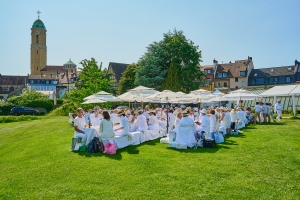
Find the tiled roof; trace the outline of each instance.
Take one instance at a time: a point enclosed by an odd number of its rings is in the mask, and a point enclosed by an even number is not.
[[[60,76],[60,83],[63,84],[67,84],[69,80],[69,83],[73,82],[70,80],[72,79],[77,79],[78,75],[77,73],[69,73],[67,77],[66,73],[61,73]]]
[[[212,65],[206,65],[204,66],[201,67],[205,70],[208,69],[213,69],[215,67]]]
[[[284,66],[280,67],[264,68],[257,69],[253,69],[250,74],[249,77],[264,77],[279,76],[283,76],[294,75],[294,67],[296,66]]]
[[[238,60],[233,63],[219,64],[217,66],[216,75],[216,78],[218,78],[218,76],[217,74],[220,73],[226,72],[227,73],[227,77],[225,78],[232,78],[243,77],[239,75],[241,71],[246,71],[246,70],[248,66],[248,60]]]
[[[119,82],[120,78],[121,78],[122,74],[126,69],[129,64],[119,63],[110,62],[109,65],[111,68],[115,76],[117,82]]]
[[[45,65],[47,66],[43,68],[39,71],[65,71],[63,68],[63,66],[59,66],[49,65]]]
[[[0,75],[0,85],[5,86],[25,86],[23,85],[27,84],[28,80],[28,76],[18,76],[4,75]]]

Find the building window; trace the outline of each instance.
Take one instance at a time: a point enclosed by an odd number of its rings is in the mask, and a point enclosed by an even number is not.
[[[223,77],[227,77],[227,73],[223,73]]]
[[[224,87],[227,87],[227,83],[225,81],[224,83]]]
[[[255,79],[252,79],[251,82],[252,85],[255,85]]]
[[[46,84],[49,84],[49,81],[47,79]]]
[[[38,68],[37,66],[37,70],[38,72]]]
[[[219,72],[218,77],[222,77],[222,73],[220,73]]]
[[[34,84],[34,80],[30,80],[30,83],[33,84]]]
[[[37,80],[37,84],[40,84],[40,80]]]
[[[37,49],[37,53],[38,55],[38,51]]]
[[[246,75],[245,71],[241,71],[240,74],[240,76],[245,76]]]
[[[220,87],[220,82],[217,83],[218,87]]]
[[[242,87],[246,86],[245,85],[244,81],[242,81],[241,84]]]
[[[238,82],[238,78],[235,78],[235,82]]]
[[[36,42],[38,45],[39,41],[39,35],[36,35]]]
[[[238,89],[238,86],[236,86],[235,89]]]
[[[290,77],[286,77],[286,82],[290,83],[291,82]]]
[[[277,83],[278,79],[277,77],[275,78],[274,79],[274,83]]]

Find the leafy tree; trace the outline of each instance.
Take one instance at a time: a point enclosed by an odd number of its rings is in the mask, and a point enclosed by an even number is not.
[[[48,95],[43,94],[34,90],[35,89],[29,89],[27,88],[22,94],[18,96],[14,96],[10,97],[7,101],[13,104],[20,106],[26,106],[35,108],[40,107],[44,108],[48,111],[49,111],[53,108],[53,104],[49,98]]]
[[[121,78],[119,82],[118,89],[118,94],[122,94],[126,92],[130,89],[132,89],[136,86],[134,84],[136,71],[135,70],[137,65],[134,63],[133,63],[129,65],[128,66],[124,72],[122,74]]]
[[[167,76],[165,81],[163,82],[162,87],[163,90],[170,90],[175,92],[182,91],[181,86],[179,80],[179,67],[173,62],[172,61],[168,70]]]
[[[135,85],[141,85],[159,90],[161,90],[161,85],[165,79],[167,71],[167,68],[163,65],[164,61],[163,53],[164,51],[158,42],[154,42],[147,47],[147,52],[140,59],[137,66],[136,71]]]
[[[106,69],[102,69],[102,62],[98,67],[97,61],[93,58],[92,57],[90,61],[86,59],[81,61],[82,68],[79,68],[81,71],[78,76],[79,76],[79,80],[74,83],[76,87],[64,96],[64,99],[65,103],[70,103],[75,105],[76,106],[81,106],[80,103],[82,103],[84,98],[100,91],[113,92],[113,90],[112,85],[111,87],[112,82],[110,79],[112,74],[107,71]]]
[[[199,46],[195,46],[193,42],[189,40],[184,36],[182,31],[177,31],[176,28],[173,32],[169,32],[163,35],[163,39],[161,41],[150,44],[147,48],[147,52],[140,58],[136,72],[136,77],[135,84],[138,85],[140,84],[146,86],[155,88],[159,90],[162,89],[162,84],[165,80],[167,76],[168,69],[172,61],[178,68],[180,89],[184,92],[188,92],[192,90],[198,89],[200,85],[200,81],[205,74],[200,70],[199,65],[201,61],[201,51],[198,51]]]

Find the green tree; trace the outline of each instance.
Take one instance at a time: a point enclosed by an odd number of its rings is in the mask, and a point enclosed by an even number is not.
[[[121,78],[119,82],[118,89],[118,94],[122,94],[126,92],[130,89],[132,89],[136,86],[134,84],[136,71],[135,70],[137,65],[134,63],[133,63],[129,65],[128,66],[124,72],[122,74]]]
[[[163,82],[162,87],[163,90],[170,90],[174,92],[182,91],[182,89],[179,80],[179,66],[175,66],[177,65],[173,62],[172,61],[168,70],[167,76],[165,81]]]
[[[43,94],[40,92],[38,92],[33,89],[29,89],[27,88],[22,94],[18,96],[14,96],[10,97],[7,101],[13,104],[20,106],[26,106],[35,108],[40,107],[44,108],[48,111],[49,111],[53,108],[53,104],[49,98],[48,95]]]
[[[112,82],[110,79],[112,74],[107,71],[106,69],[102,69],[102,62],[98,67],[97,61],[93,58],[92,57],[90,61],[86,59],[81,61],[80,63],[83,67],[79,68],[81,71],[78,76],[79,76],[79,80],[75,82],[75,88],[65,95],[64,96],[64,100],[66,103],[70,103],[75,105],[76,106],[80,106],[80,103],[82,103],[84,98],[100,91],[113,92],[113,90],[112,85],[111,87]]]
[[[198,89],[200,85],[200,81],[205,74],[200,70],[199,64],[201,61],[201,51],[197,51],[199,47],[194,45],[194,43],[190,40],[186,39],[182,31],[177,31],[176,28],[173,32],[169,32],[163,35],[163,39],[159,42],[155,42],[149,45],[145,54],[140,58],[136,72],[136,79],[135,84],[138,85],[140,84],[146,86],[155,88],[159,90],[162,89],[162,85],[165,80],[167,76],[168,69],[172,61],[178,68],[178,73],[179,77],[178,81],[180,85],[180,89],[184,92],[189,92]]]

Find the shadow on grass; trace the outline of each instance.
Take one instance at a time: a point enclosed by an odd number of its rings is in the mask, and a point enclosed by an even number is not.
[[[108,154],[105,154],[101,152],[96,153],[80,152],[74,152],[81,156],[83,156],[87,158],[96,157],[105,157],[116,160],[122,160],[122,154],[123,152],[127,152],[129,154],[139,154],[139,150],[137,148],[139,145],[135,146],[130,146],[120,149],[119,149],[115,152],[117,153],[112,155]]]

